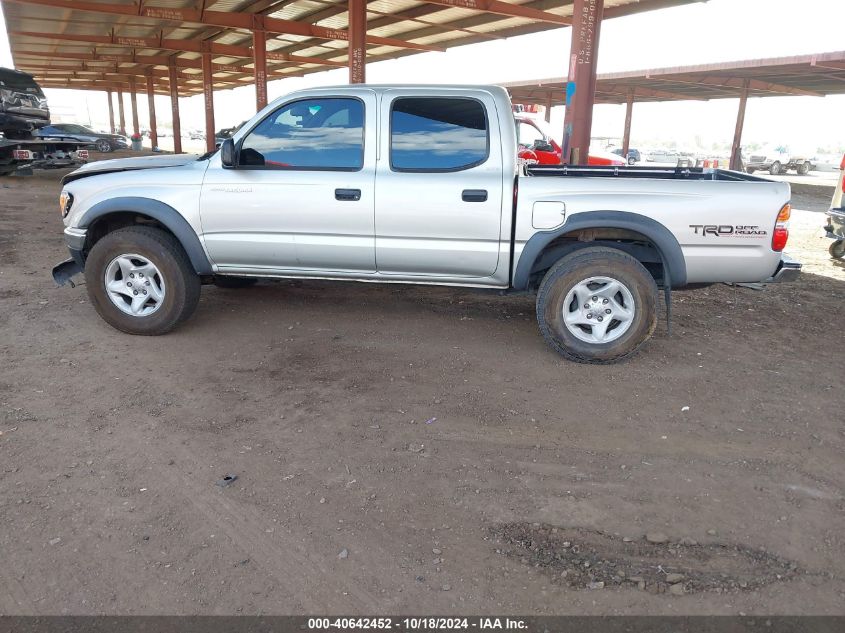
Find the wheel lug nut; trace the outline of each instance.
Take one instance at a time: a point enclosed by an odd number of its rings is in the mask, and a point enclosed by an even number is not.
[[[130,278],[134,278],[135,276],[135,274],[134,273],[130,273]]]
[[[589,309],[590,306],[589,303],[585,304],[584,307],[585,309]]]
[[[603,317],[602,316],[598,316],[597,319],[600,323],[601,322],[603,321]]]
[[[606,298],[604,298],[602,302],[604,303],[602,304],[606,304],[608,303],[608,299]]]
[[[136,290],[134,290],[133,293],[133,295],[138,295],[138,291]]]
[[[127,282],[127,284],[126,284],[128,287],[132,287],[132,282]]]
[[[593,296],[592,299],[593,302],[597,301],[598,297],[597,296]]]
[[[142,294],[145,295],[147,295],[147,291],[146,290],[142,290]]]
[[[592,319],[593,318],[593,314],[592,313],[588,313],[587,316],[588,319]]]
[[[150,285],[150,281],[148,279],[146,282],[145,280],[145,285],[148,286]]]
[[[606,309],[605,311],[607,315],[611,314],[611,310],[610,309]]]

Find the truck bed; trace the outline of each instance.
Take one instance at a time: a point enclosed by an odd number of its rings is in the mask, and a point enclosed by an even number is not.
[[[580,166],[558,165],[531,165],[525,167],[526,175],[534,177],[559,177],[566,176],[610,178],[614,177],[625,178],[638,178],[672,180],[719,181],[749,181],[762,182],[766,179],[735,171],[708,168],[641,166]]]

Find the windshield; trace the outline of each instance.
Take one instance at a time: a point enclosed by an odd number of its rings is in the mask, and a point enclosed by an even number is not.
[[[37,83],[28,75],[24,73],[20,73],[12,70],[0,68],[0,87],[13,90],[19,92],[30,94],[43,98],[43,93]]]

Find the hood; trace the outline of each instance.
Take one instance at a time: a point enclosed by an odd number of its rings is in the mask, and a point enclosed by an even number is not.
[[[158,156],[148,156],[106,160],[88,163],[63,177],[62,184],[66,184],[73,181],[90,176],[116,172],[135,170],[181,166],[196,161],[199,157],[195,154],[166,154]]]

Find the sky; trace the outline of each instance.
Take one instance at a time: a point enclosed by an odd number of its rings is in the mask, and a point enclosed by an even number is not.
[[[598,57],[598,73],[830,52],[845,49],[845,0],[711,0],[690,5],[609,20],[603,24]],[[375,63],[367,65],[367,81],[374,83],[439,83],[478,84],[565,76],[571,31],[565,28]],[[838,154],[845,151],[845,95],[824,97],[789,97],[749,98],[742,144],[783,144],[798,152]],[[680,149],[703,149],[730,144],[736,119],[737,99],[634,104],[632,146],[676,146]],[[89,124],[100,129],[108,128],[106,94],[86,91],[45,90],[55,118]],[[250,86],[214,92],[217,129],[234,125],[254,115],[254,87]],[[346,68],[269,82],[268,93],[271,100],[299,88],[345,84],[349,78]],[[594,111],[592,136],[620,137],[625,116],[624,105],[597,105]],[[205,120],[202,95],[180,99],[184,132],[195,122],[199,130]],[[0,66],[12,66],[5,27],[0,13]],[[159,126],[168,126],[170,109],[168,96],[155,97]],[[552,129],[562,129],[563,108],[553,108]],[[147,120],[146,99],[139,99],[139,117],[143,126]]]

